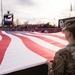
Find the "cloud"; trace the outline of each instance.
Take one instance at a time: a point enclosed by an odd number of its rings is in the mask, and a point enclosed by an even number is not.
[[[28,6],[34,5],[34,2],[31,0],[17,0],[17,1],[20,5],[25,6],[27,5]]]
[[[4,14],[8,12],[6,11],[11,11],[9,12],[14,14],[14,20],[18,19],[23,22],[29,20],[27,21],[34,22],[35,21],[36,22],[37,20],[37,23],[40,19],[41,22],[45,22],[50,21],[55,18],[60,18],[69,17],[68,14],[69,16],[70,4],[69,0],[56,0],[58,1],[54,0],[2,0],[3,2],[3,12]],[[73,15],[75,15],[74,10],[75,12],[75,4],[74,0],[72,1],[73,7]]]

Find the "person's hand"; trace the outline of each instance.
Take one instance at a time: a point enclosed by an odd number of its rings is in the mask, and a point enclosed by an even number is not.
[[[47,60],[46,64],[48,65],[48,69],[52,69],[52,62],[51,62]]]
[[[47,60],[46,64],[48,65],[48,75],[52,75],[52,62],[51,62]]]
[[[46,62],[46,64],[51,65],[52,65],[52,61],[51,63],[48,59]]]

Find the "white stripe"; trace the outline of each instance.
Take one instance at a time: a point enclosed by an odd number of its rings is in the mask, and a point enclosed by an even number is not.
[[[56,37],[50,36],[41,36],[49,39],[53,39],[51,40],[58,42],[62,44],[67,45],[69,43],[67,41]]]
[[[2,36],[0,34],[0,42],[2,40]]]
[[[57,33],[53,34],[56,35],[64,37],[66,36],[62,33]]]

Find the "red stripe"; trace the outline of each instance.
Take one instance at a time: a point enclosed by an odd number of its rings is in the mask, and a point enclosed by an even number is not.
[[[33,36],[41,39],[42,40],[43,40],[49,43],[59,47],[62,48],[66,45],[60,43],[48,38],[46,38],[42,36],[30,35],[28,36]],[[60,36],[57,38],[64,39],[64,37],[61,38]],[[28,35],[27,33],[26,35]],[[45,36],[45,35],[44,34],[44,36]],[[56,36],[55,35],[55,37],[56,37]]]
[[[7,48],[9,46],[11,39],[7,36],[4,34],[3,35],[0,31],[0,35],[2,36],[2,40],[0,42],[0,65],[2,61]]]
[[[65,40],[67,39],[63,36],[52,34],[52,36]]]
[[[43,37],[36,36],[39,38],[49,43],[59,47],[62,48],[65,46],[65,45],[55,41],[54,40]]]
[[[20,36],[18,35],[14,35],[20,38],[23,42],[27,48],[34,52],[47,59],[51,61],[53,60],[55,53],[55,51],[51,50],[41,46],[41,45],[38,44],[26,37]]]

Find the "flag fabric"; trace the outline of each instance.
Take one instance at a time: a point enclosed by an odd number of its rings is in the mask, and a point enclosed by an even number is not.
[[[3,74],[5,74],[16,71],[23,69],[25,69],[35,66],[46,63],[47,60],[52,61],[54,57],[55,53],[55,52],[64,47],[66,47],[64,46],[68,44],[68,43],[65,39],[64,34],[62,32],[54,33],[47,33],[33,32],[17,31],[10,31],[4,32],[6,31],[0,31],[0,75]]]
[[[12,15],[8,15],[8,18],[12,18]]]

